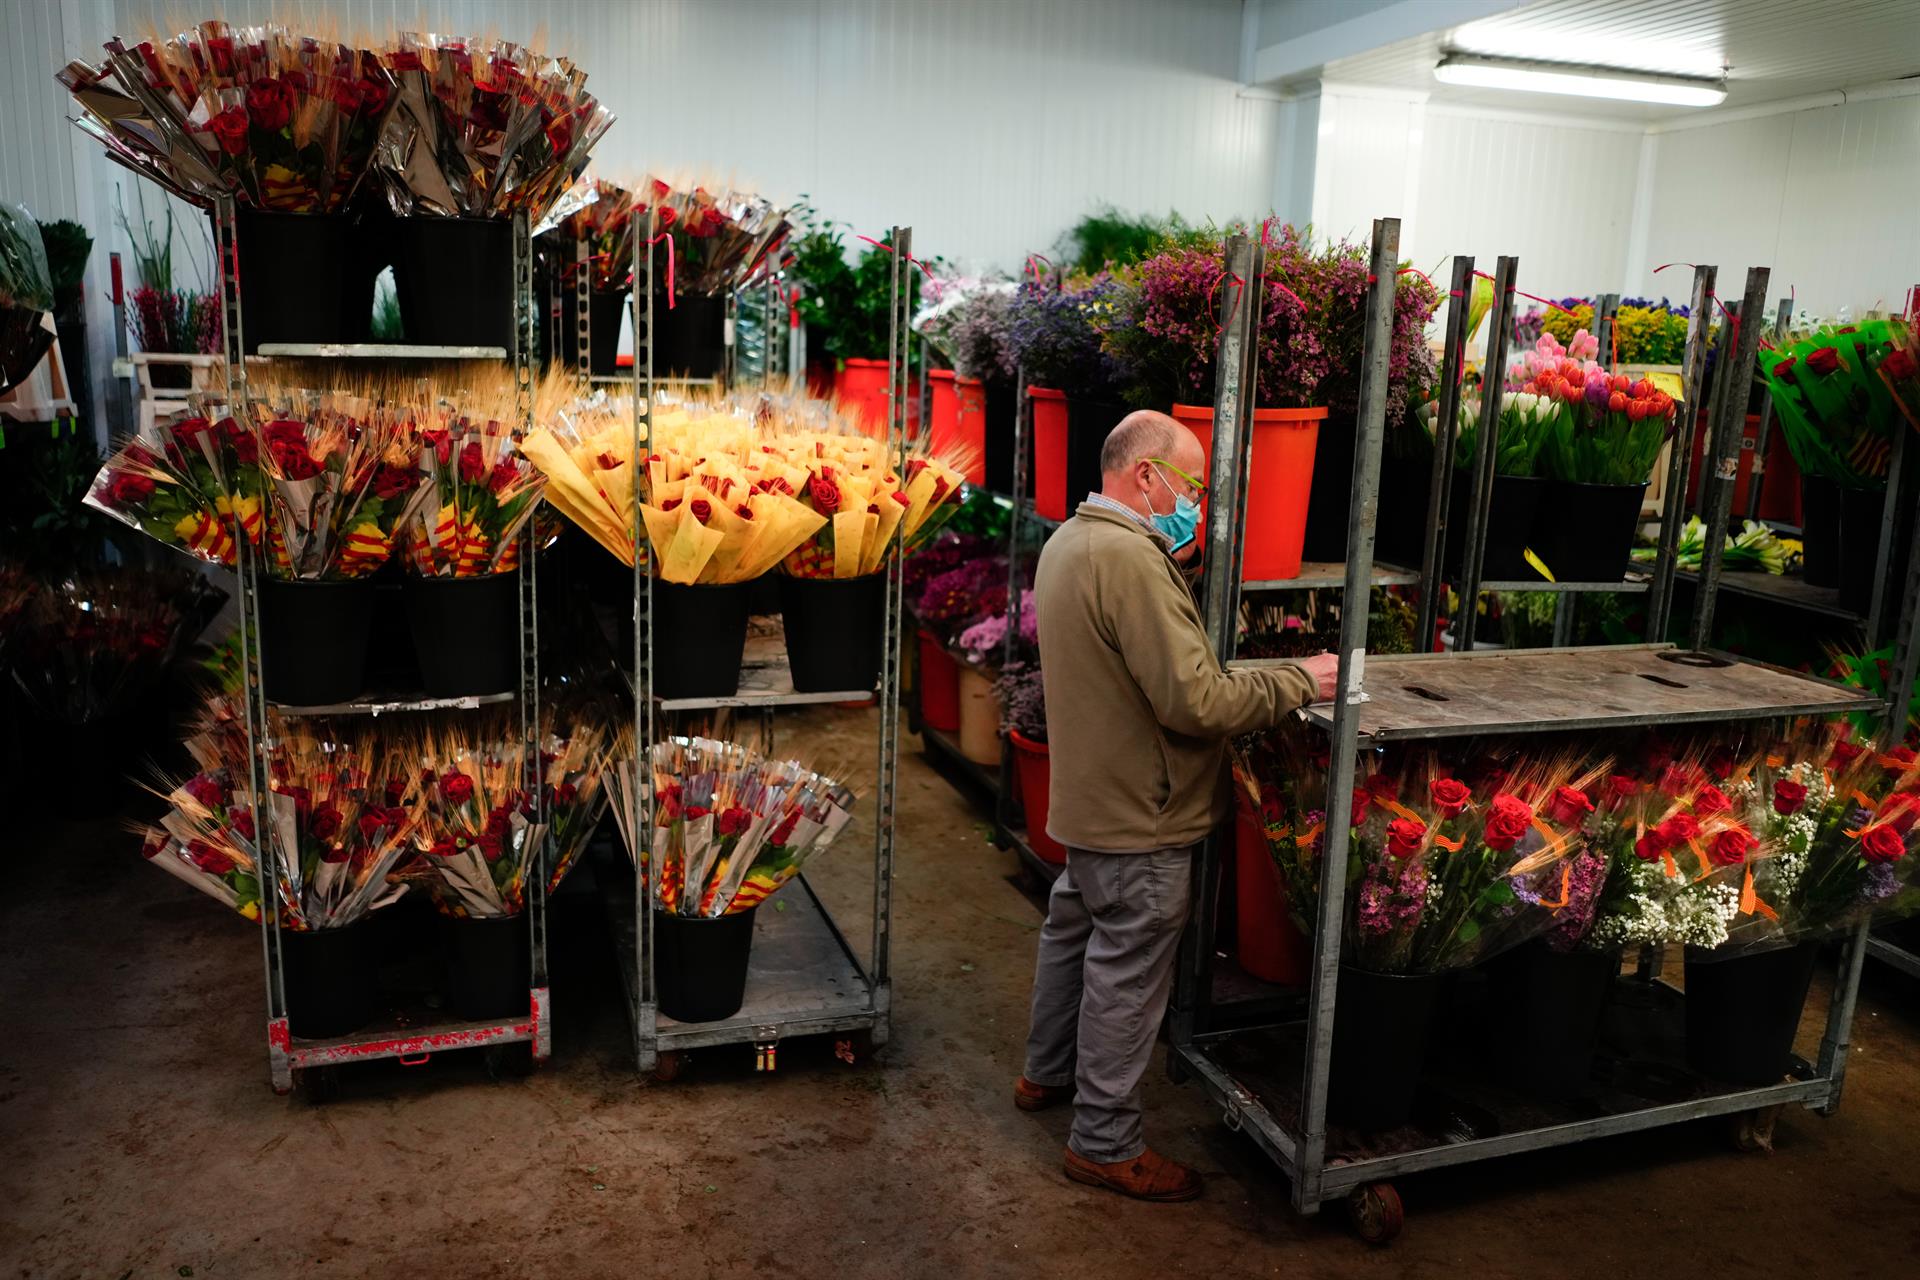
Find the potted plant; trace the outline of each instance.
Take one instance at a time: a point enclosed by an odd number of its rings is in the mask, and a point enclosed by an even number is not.
[[[1009,340],[1009,324],[1016,287],[1011,281],[940,275],[927,285],[928,300],[912,324],[951,368],[931,370],[930,436],[933,450],[962,467],[969,483],[1011,492],[1012,382],[1017,369]]]
[[[1775,351],[1763,352],[1758,366],[1801,476],[1804,534],[1804,575],[1810,584],[1840,587],[1843,605],[1863,614],[1871,603],[1892,437],[1908,414],[1902,411],[1920,384],[1920,372],[1905,327],[1885,319],[1870,319],[1856,324],[1823,326],[1797,334]],[[1905,580],[1897,566],[1889,581]]]
[[[39,229],[23,207],[0,203],[0,392],[26,380],[40,363],[57,336],[50,319],[55,300],[46,254]]]
[[[1110,276],[1046,276],[1023,281],[1010,309],[1011,347],[1026,378],[1032,418],[1034,503],[1041,516],[1062,521],[1086,494],[1101,488],[1099,453],[1106,435],[1127,411],[1123,400],[1131,378],[1125,362],[1103,345],[1103,337],[1125,297],[1125,284]]]
[[[1540,553],[1555,579],[1564,582],[1610,582],[1622,579],[1628,565],[1648,480],[1676,421],[1676,401],[1647,380],[1609,374],[1590,358],[1598,343],[1582,330],[1567,349],[1547,334],[1507,372],[1508,389],[1548,398],[1554,415],[1542,457],[1542,469],[1553,482],[1542,498],[1542,509],[1550,514],[1540,536]]]
[[[1048,833],[1051,780],[1043,681],[1037,655],[1037,634],[1033,628],[1031,594],[1029,590],[1022,606],[1021,623],[1024,651],[1035,656],[1021,658],[1003,668],[994,685],[994,697],[1002,709],[1003,725],[1012,750],[1021,807],[1025,818],[1027,843],[1042,860],[1055,865],[1065,865],[1067,848]]]
[[[956,733],[959,727],[958,664],[946,647],[944,620],[926,616],[922,611],[927,605],[926,594],[931,581],[974,560],[991,555],[991,543],[976,535],[956,532],[948,528],[909,557],[904,568],[904,597],[913,613],[916,632],[916,686],[922,724],[942,733]],[[939,608],[939,596],[933,606]]]

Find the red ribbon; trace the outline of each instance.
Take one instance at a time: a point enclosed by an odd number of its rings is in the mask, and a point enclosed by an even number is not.
[[[1035,262],[1045,263],[1049,273],[1054,272],[1054,267],[1050,260],[1043,255],[1036,253],[1028,253],[1023,268],[1023,274],[1037,280],[1044,274],[1035,268]]]
[[[1225,272],[1210,292],[1210,311],[1215,309],[1212,300],[1212,292],[1219,289],[1221,284],[1231,283],[1236,290],[1232,304],[1229,308],[1225,318],[1216,320],[1216,332],[1221,332],[1231,320],[1239,304],[1241,295],[1244,290],[1244,280],[1236,275]]]
[[[801,289],[796,285],[791,291],[788,301],[789,318],[790,328],[797,329],[801,326],[801,317],[797,304],[801,296]]]
[[[1549,299],[1544,298],[1521,291],[1509,285],[1509,292],[1523,298],[1537,302],[1555,311],[1572,316],[1573,312]],[[1482,271],[1477,270],[1473,274],[1479,278],[1495,282],[1495,277]]]
[[[673,242],[668,231],[662,231],[651,239],[643,242],[647,247],[665,240],[666,244],[666,279],[669,312],[676,306],[675,290],[675,254]]]
[[[870,245],[891,253],[895,252],[894,247],[881,241],[865,235],[856,233],[858,238]],[[918,267],[931,279],[932,273],[925,263],[909,255],[904,255],[907,261]]]

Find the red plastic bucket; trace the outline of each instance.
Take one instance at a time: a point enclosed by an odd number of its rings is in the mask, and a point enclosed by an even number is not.
[[[922,720],[927,726],[944,733],[956,733],[959,728],[958,664],[937,637],[921,629],[917,634],[920,712]]]
[[[1269,983],[1296,987],[1307,985],[1310,953],[1305,937],[1293,922],[1285,892],[1272,861],[1265,835],[1250,803],[1236,787],[1235,862],[1236,959],[1244,971]]]
[[[933,453],[949,460],[957,455],[959,402],[955,387],[956,375],[953,370],[935,370],[928,373],[930,396],[930,442]]]
[[[1050,789],[1050,753],[1046,744],[1033,742],[1010,728],[1009,737],[1014,749],[1014,762],[1027,824],[1027,842],[1041,859],[1056,865],[1065,865],[1067,849],[1046,834]]]
[[[956,449],[954,455],[962,461],[961,467],[969,484],[983,487],[986,483],[986,389],[982,380],[958,377],[954,384],[956,395],[956,417],[954,425]]]
[[[1786,442],[1786,434],[1776,418],[1769,437],[1762,482],[1762,491],[1759,518],[1798,526],[1803,522],[1798,469]],[[1759,416],[1746,415],[1743,427],[1744,438],[1738,454],[1736,485],[1732,510],[1735,523],[1743,519],[1748,508],[1752,469],[1757,453]],[[1698,511],[1707,433],[1704,409],[1693,438],[1687,510]]]
[[[1028,393],[1032,414],[1033,461],[1033,491],[1036,510],[1044,518],[1062,520],[1067,518],[1067,482],[1069,423],[1065,393],[1057,390],[1029,386]]]
[[[855,411],[861,424],[869,433],[878,434],[886,432],[887,422],[889,377],[887,361],[878,359],[847,358],[836,374],[834,385],[836,398],[846,407]]]
[[[1299,576],[1319,424],[1328,415],[1325,407],[1298,409],[1259,409],[1254,412],[1253,439],[1250,453],[1243,579],[1249,581],[1283,580]],[[1213,410],[1209,407],[1174,404],[1171,414],[1210,447]]]

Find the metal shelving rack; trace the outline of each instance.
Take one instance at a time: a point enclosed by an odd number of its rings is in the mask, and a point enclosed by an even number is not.
[[[779,898],[789,909],[758,913],[744,1006],[730,1019],[680,1024],[659,1012],[654,964],[652,914],[644,864],[635,850],[631,883],[615,876],[602,880],[632,1024],[638,1069],[664,1081],[680,1074],[685,1050],[731,1044],[754,1044],[761,1069],[772,1070],[781,1039],[845,1032],[844,1057],[878,1048],[889,1040],[891,996],[891,884],[895,836],[903,565],[896,555],[888,568],[878,708],[880,717],[873,803],[874,906],[870,963],[863,966],[803,872]],[[731,697],[661,700],[653,688],[652,580],[642,557],[634,557],[634,686],[635,801],[641,814],[651,814],[654,801],[650,760],[662,715],[725,708],[756,709],[769,716],[775,708],[810,703],[855,701],[875,696],[872,689],[803,694],[793,691],[782,642],[769,639],[756,679],[745,666],[742,685]],[[893,231],[888,447],[904,472],[912,229],[896,227]],[[648,237],[636,237],[634,273],[635,353],[632,431],[634,457],[652,452],[654,251]],[[636,490],[632,519],[636,548],[644,544]],[[629,822],[630,832],[651,832],[651,820]]]
[[[1398,1198],[1388,1178],[1719,1115],[1752,1114],[1755,1127],[1770,1125],[1772,1109],[1795,1103],[1830,1114],[1839,1103],[1866,934],[1864,927],[1850,937],[1816,1061],[1797,1060],[1792,1078],[1766,1087],[1704,1088],[1680,1102],[1610,1093],[1577,1110],[1480,1096],[1474,1100],[1506,1110],[1496,1131],[1468,1138],[1405,1130],[1361,1140],[1328,1127],[1327,1105],[1345,903],[1349,808],[1359,747],[1477,732],[1528,733],[1847,712],[1873,703],[1860,691],[1726,657],[1657,645],[1489,652],[1365,659],[1367,612],[1343,613],[1337,701],[1310,709],[1307,718],[1331,737],[1324,854],[1310,986],[1296,1014],[1227,1028],[1237,1009],[1219,1002],[1212,972],[1212,931],[1219,856],[1216,840],[1202,845],[1194,906],[1177,976],[1168,1068],[1175,1079],[1194,1081],[1289,1177],[1293,1208],[1312,1214],[1326,1201],[1348,1197],[1381,1239],[1398,1229]],[[1347,591],[1358,592],[1371,576],[1399,221],[1376,220],[1348,539]],[[1248,381],[1250,319],[1236,314],[1221,336],[1215,446],[1216,478],[1235,451],[1223,437],[1246,428],[1241,389]],[[1232,563],[1237,527],[1218,507],[1208,523],[1210,564]],[[1217,646],[1230,642],[1229,590],[1208,592],[1205,617]],[[1910,674],[1920,648],[1913,630],[1918,571],[1910,579],[1901,672]],[[1758,335],[1745,332],[1733,361],[1750,377]],[[1670,1017],[1681,997],[1661,983],[1649,986]],[[1750,272],[1747,292],[1764,292],[1767,272]],[[1245,471],[1230,476],[1244,503]],[[1496,311],[1503,312],[1511,299],[1496,295]],[[1499,291],[1512,287],[1507,269]]]
[[[527,1015],[495,1020],[459,1020],[424,1004],[403,1007],[384,1022],[350,1035],[312,1040],[294,1037],[289,1027],[280,914],[274,891],[262,886],[261,931],[267,999],[267,1043],[271,1084],[276,1093],[289,1093],[299,1074],[320,1097],[332,1088],[332,1069],[342,1064],[392,1058],[413,1062],[442,1050],[528,1044],[533,1063],[546,1060],[551,1050],[550,1002],[547,986],[545,878],[529,876],[526,913],[532,978]],[[245,713],[255,830],[270,831],[262,806],[267,788],[266,753],[273,741],[269,712],[282,718],[457,710],[514,703],[526,754],[526,786],[544,810],[537,744],[539,726],[538,601],[534,534],[530,523],[522,535],[519,576],[519,668],[517,686],[511,694],[457,699],[373,696],[323,707],[294,707],[268,703],[262,679],[257,555],[244,536],[235,535]],[[531,427],[532,397],[531,353],[536,340],[531,247],[527,214],[513,216],[513,349],[389,344],[262,344],[256,354],[263,357],[393,360],[512,359],[523,427]],[[216,202],[213,217],[223,316],[226,392],[230,406],[242,406],[248,396],[236,206],[229,196]],[[270,842],[264,856],[277,856]]]

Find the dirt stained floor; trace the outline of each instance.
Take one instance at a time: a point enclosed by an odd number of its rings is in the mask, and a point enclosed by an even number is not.
[[[476,1053],[444,1055],[419,1068],[375,1063],[344,1074],[341,1097],[321,1107],[268,1090],[258,931],[141,862],[115,814],[141,810],[138,793],[59,810],[75,818],[12,828],[0,917],[0,1274],[25,1277],[1020,1276],[1878,1276],[1910,1273],[1920,1237],[1920,985],[1869,967],[1843,1109],[1836,1116],[1784,1115],[1773,1155],[1738,1155],[1715,1125],[1695,1125],[1406,1179],[1407,1231],[1391,1249],[1368,1249],[1346,1233],[1339,1212],[1296,1218],[1282,1177],[1191,1088],[1169,1084],[1157,1053],[1146,1090],[1151,1141],[1206,1172],[1207,1194],[1196,1204],[1145,1207],[1065,1181],[1059,1168],[1067,1114],[1022,1115],[1008,1101],[1021,1058],[1039,906],[1011,856],[988,843],[981,810],[905,739],[900,790],[893,1041],[878,1063],[847,1067],[822,1042],[784,1046],[776,1074],[756,1075],[748,1049],[709,1051],[670,1086],[641,1079],[596,900],[563,896],[553,912],[555,1057],[529,1079],[492,1078]],[[870,829],[861,829],[823,859],[816,880],[853,937],[866,937]],[[781,745],[865,768],[872,759],[871,711],[814,711]]]

